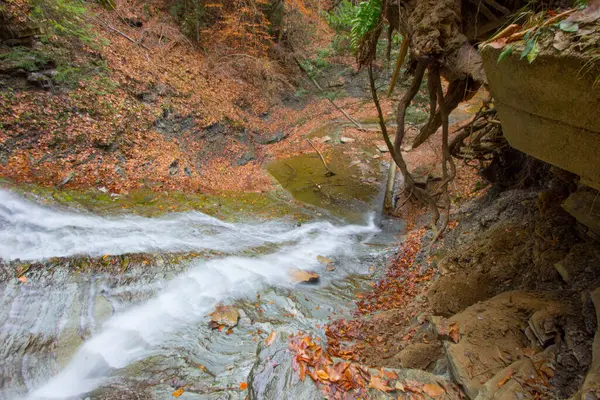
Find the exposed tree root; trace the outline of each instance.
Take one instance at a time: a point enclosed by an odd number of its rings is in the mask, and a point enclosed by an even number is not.
[[[473,97],[480,87],[481,84],[469,78],[465,79],[465,80],[453,81],[448,85],[447,93],[443,96],[445,108],[450,112],[456,108],[462,101],[466,101]],[[412,144],[412,148],[417,148],[439,129],[442,124],[442,116],[440,111],[435,112],[435,105],[430,113],[430,117],[428,121],[421,129],[419,133],[415,138]]]
[[[404,123],[406,110],[417,93],[423,78],[427,65],[423,63],[419,63],[416,70],[412,86],[399,103],[397,116],[398,122],[398,126],[395,141],[392,145],[387,129],[375,86],[372,65],[368,64],[368,71],[372,97],[377,110],[379,123],[384,139],[392,157],[393,162],[397,165],[401,172],[404,180],[404,187],[403,192],[409,191],[409,195],[402,204],[406,203],[410,199],[414,197],[417,202],[423,203],[427,204],[432,214],[432,220],[431,227],[437,238],[437,225],[440,215],[438,207],[433,197],[428,194],[426,190],[417,187],[409,171],[401,152],[402,141],[405,133],[405,125]],[[439,71],[435,70],[437,74],[439,80]]]
[[[440,113],[442,121],[442,154],[443,158],[442,165],[443,177],[438,193],[442,196],[443,206],[443,215],[441,227],[435,234],[429,246],[428,251],[431,251],[432,246],[447,228],[449,221],[451,203],[448,191],[448,185],[453,180],[456,175],[456,168],[449,150],[449,112],[445,104],[441,80],[438,67],[435,66],[430,69],[430,90],[435,89],[439,101]]]
[[[502,128],[500,122],[497,118],[497,113],[490,100],[487,100],[482,106],[471,121],[457,130],[457,134],[449,145],[449,149],[452,156],[467,163],[475,161],[481,164],[482,162],[491,161],[494,154],[509,146],[502,133]]]

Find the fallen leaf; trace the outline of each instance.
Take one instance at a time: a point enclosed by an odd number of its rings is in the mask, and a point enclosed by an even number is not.
[[[459,327],[457,323],[453,323],[449,325],[449,335],[455,343],[458,343],[460,335],[459,331]]]
[[[18,276],[18,281],[22,282],[20,283],[25,283],[27,282],[27,278],[24,276],[20,276],[19,278]]]
[[[398,379],[398,376],[396,372],[392,371],[384,370],[382,368],[380,375],[385,376],[387,379],[394,380]]]
[[[385,384],[379,377],[375,376],[371,376],[370,382],[368,387],[371,388],[375,388],[374,389],[386,392],[392,391],[393,389]]]
[[[304,382],[306,375],[306,365],[303,363],[301,363],[299,369],[299,379],[303,382]]]
[[[241,382],[239,386],[240,388],[240,390],[246,390],[248,386],[249,385],[245,382]]]
[[[422,389],[424,393],[431,397],[438,397],[442,395],[445,391],[442,387],[434,383],[429,383],[424,385]]]
[[[329,376],[327,372],[323,370],[317,370],[316,373],[319,379],[324,380],[329,380]]]
[[[265,347],[269,347],[274,341],[276,337],[277,331],[272,331],[266,339],[265,342]]]
[[[399,391],[405,392],[406,390],[404,385],[400,382],[396,382],[395,387],[396,390],[401,390]]]
[[[184,389],[182,388],[175,390],[172,394],[173,397],[179,397],[184,393]]]
[[[506,374],[504,378],[502,380],[498,382],[498,387],[501,387],[509,381],[512,376],[514,372],[512,369],[509,369]]]

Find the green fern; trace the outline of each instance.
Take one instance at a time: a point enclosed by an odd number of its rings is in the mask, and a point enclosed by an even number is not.
[[[375,28],[380,21],[381,13],[381,0],[369,0],[358,3],[356,15],[352,22],[350,37],[351,46],[354,50],[358,49],[365,36]]]

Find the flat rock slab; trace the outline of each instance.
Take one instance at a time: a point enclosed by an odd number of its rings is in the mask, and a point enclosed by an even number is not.
[[[431,320],[441,339],[446,339],[444,345],[450,371],[454,378],[464,389],[469,398],[476,398],[486,383],[513,362],[523,357],[531,348],[531,342],[524,332],[531,314],[544,309],[550,314],[557,315],[566,312],[563,306],[556,302],[540,295],[523,292],[505,292],[487,301],[476,304],[446,320],[441,318]],[[452,336],[448,327],[455,327]],[[503,384],[508,382],[509,378]]]

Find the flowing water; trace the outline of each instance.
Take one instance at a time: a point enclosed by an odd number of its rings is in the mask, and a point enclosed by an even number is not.
[[[312,222],[301,225],[288,221],[228,223],[198,212],[177,213],[155,218],[122,215],[110,217],[49,208],[32,203],[5,190],[0,190],[0,399],[123,399],[170,398],[174,388],[185,388],[182,398],[245,398],[247,393],[239,389],[239,382],[251,380],[250,393],[267,393],[270,385],[280,385],[277,398],[308,396],[303,384],[292,378],[284,337],[299,330],[315,330],[315,326],[326,322],[328,313],[346,311],[353,292],[367,283],[364,277],[373,263],[381,263],[386,252],[372,243],[386,244],[390,238],[381,234],[371,218],[358,225],[337,225],[327,221]],[[147,252],[156,255],[153,262],[126,266],[121,274],[75,270],[70,260],[83,256],[100,257]],[[230,335],[209,329],[207,316],[218,303],[234,304],[243,312],[240,322]],[[290,268],[318,271],[321,275],[320,285],[294,285],[289,278]],[[265,359],[260,343],[274,329],[282,334],[277,350]],[[197,257],[176,262],[160,254],[219,251],[219,258]],[[336,259],[337,270],[329,272],[317,262],[317,255]],[[15,267],[28,267],[27,282],[18,281]],[[276,366],[272,359],[281,359]]]

